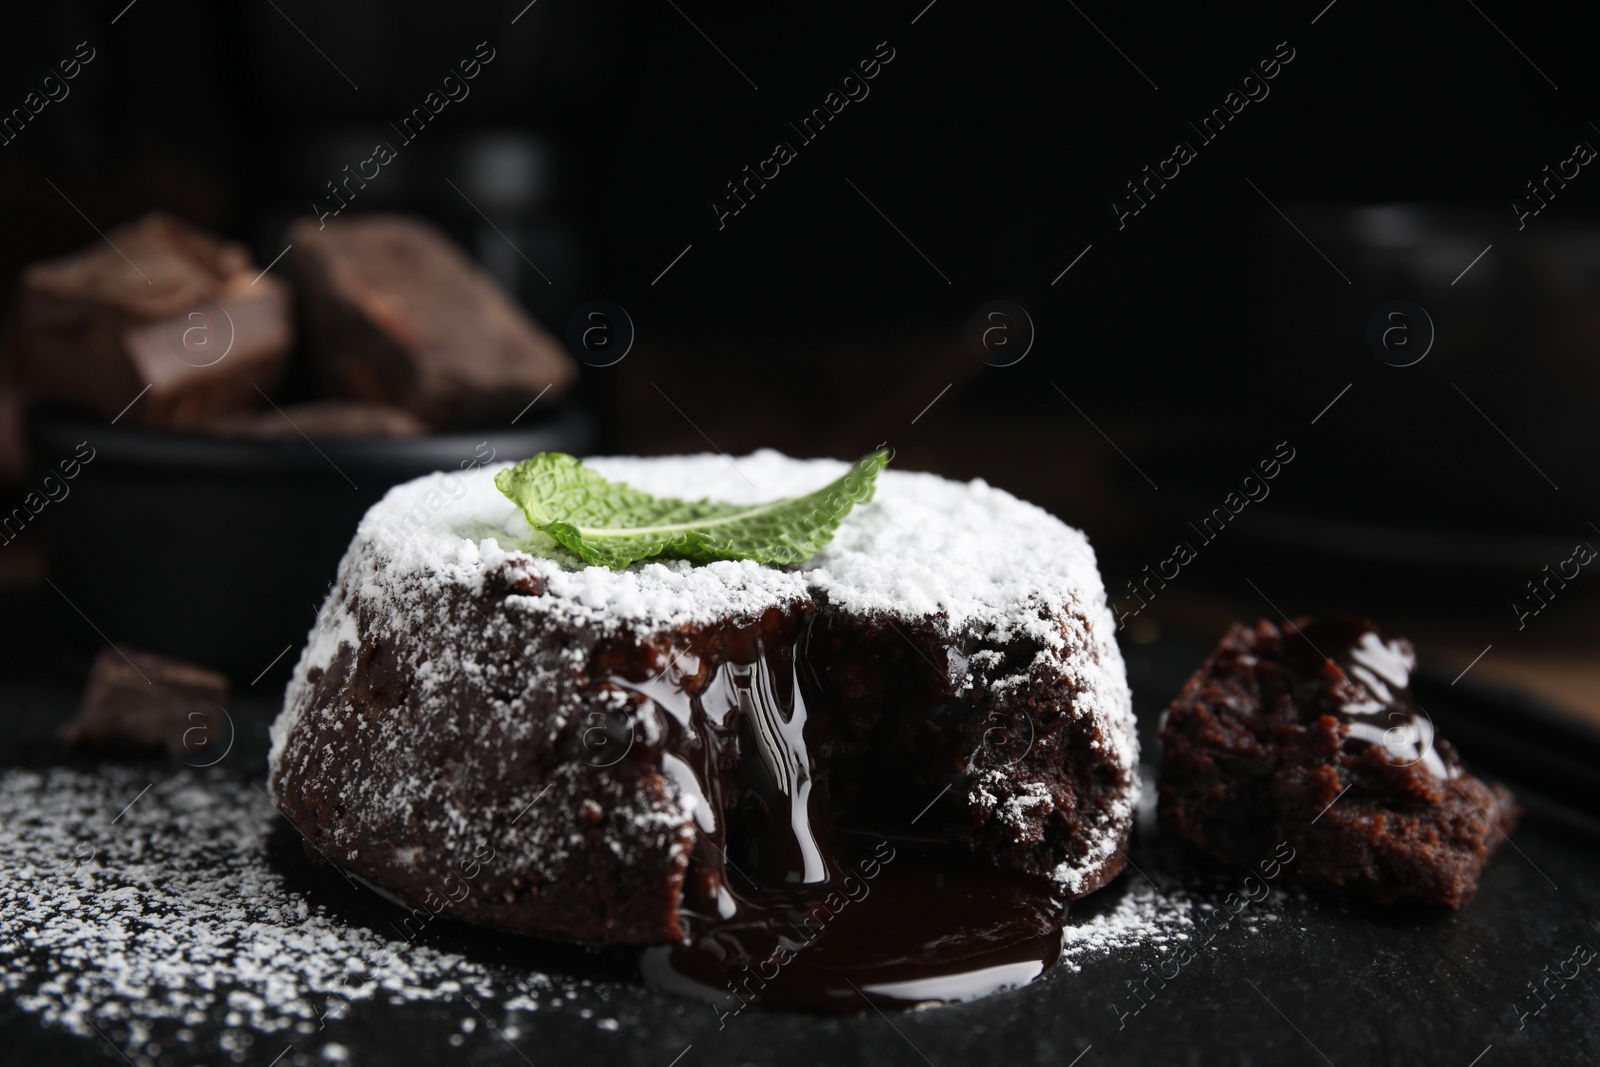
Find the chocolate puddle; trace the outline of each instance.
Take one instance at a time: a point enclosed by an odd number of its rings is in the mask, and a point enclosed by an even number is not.
[[[975,861],[955,841],[955,827],[941,824],[937,790],[883,804],[883,783],[856,783],[834,795],[820,750],[852,745],[848,711],[830,706],[806,654],[811,618],[772,613],[757,626],[721,632],[702,654],[680,651],[664,673],[643,681],[615,678],[616,683],[652,699],[664,727],[662,769],[693,802],[698,835],[684,883],[680,942],[642,950],[639,969],[647,983],[671,992],[710,1000],[725,1019],[753,1002],[838,1012],[970,1000],[1028,983],[1049,969],[1061,955],[1063,905],[1047,882],[1001,871]],[[1008,737],[986,734],[985,742],[1007,743]]]
[[[844,834],[847,839],[834,879],[799,887],[758,885],[729,891],[735,906],[730,917],[685,912],[686,942],[645,949],[639,966],[647,983],[669,991],[712,1001],[720,1014],[737,1013],[750,1002],[828,1011],[859,1011],[870,1003],[885,1007],[971,1000],[1028,983],[1051,967],[1061,954],[1061,905],[1041,886],[976,865],[947,845]]]

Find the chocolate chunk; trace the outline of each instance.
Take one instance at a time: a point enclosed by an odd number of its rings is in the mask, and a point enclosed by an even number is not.
[[[70,744],[141,753],[164,746],[173,756],[210,764],[232,742],[232,726],[225,709],[229,696],[229,683],[222,674],[179,660],[115,645],[103,648],[94,661],[77,720],[60,731],[60,738]]]
[[[333,391],[342,396],[401,406],[435,425],[456,425],[513,416],[548,388],[553,400],[575,378],[576,367],[559,342],[535,323],[440,232],[422,221],[403,217],[371,216],[347,220],[299,220],[287,235],[303,293],[314,352]]]
[[[1508,789],[1473,777],[1410,693],[1415,654],[1404,639],[1387,639],[1367,620],[1343,614],[1316,623],[1304,618],[1280,628],[1269,622],[1232,627],[1168,709],[1163,724],[1158,814],[1162,834],[1211,859],[1239,867],[1258,865],[1302,886],[1387,904],[1410,902],[1460,907],[1471,899],[1487,862],[1515,825],[1518,809]]]
[[[315,439],[401,438],[418,436],[428,432],[429,426],[408,411],[384,405],[358,402],[325,401],[296,405],[286,405],[277,410],[235,413],[199,427],[204,432],[214,435],[271,439],[298,439],[302,436]]]
[[[36,396],[85,407],[114,418],[127,407],[124,420],[152,427],[185,428],[261,402],[258,390],[269,390],[279,376],[293,340],[288,286],[268,274],[260,277],[245,248],[157,212],[111,230],[106,239],[72,255],[31,265],[23,272],[11,336],[11,357],[21,385]]]

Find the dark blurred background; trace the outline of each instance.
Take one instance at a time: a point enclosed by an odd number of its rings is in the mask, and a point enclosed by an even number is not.
[[[901,465],[999,484],[1089,531],[1130,642],[1176,630],[1211,641],[1228,618],[1353,608],[1416,637],[1450,676],[1481,653],[1473,678],[1519,685],[1600,719],[1600,577],[1590,565],[1535,605],[1529,589],[1588,540],[1599,546],[1600,176],[1574,146],[1598,146],[1594,11],[1497,3],[1146,5],[897,4],[713,5],[688,0],[485,2],[65,0],[0,15],[0,108],[10,109],[85,41],[97,58],[0,152],[6,240],[0,244],[0,283],[8,292],[25,263],[83,248],[115,224],[160,207],[246,243],[263,266],[284,249],[284,230],[451,72],[486,41],[496,58],[361,194],[350,211],[410,211],[438,222],[557,335],[589,299],[626,308],[637,337],[621,363],[586,367],[574,401],[597,420],[596,450],[651,453],[775,447],[797,455],[854,456],[887,440]],[[46,605],[56,627],[96,641],[45,581],[75,566],[36,531],[0,549],[0,577],[16,604]],[[1197,528],[1284,441],[1295,457],[1212,541]],[[793,129],[864,61],[891,55],[812,142]],[[737,213],[726,188],[782,141],[796,153]],[[1411,349],[1368,344],[1374,312],[1394,300],[1425,310],[1401,321]],[[1208,143],[1194,128],[1252,73],[1251,100]],[[1005,348],[972,344],[974,314],[1006,300]],[[1128,193],[1182,141],[1196,152],[1175,176]],[[1176,579],[1144,585],[1180,541],[1197,550]],[[115,534],[124,516],[79,513],[65,519]]]

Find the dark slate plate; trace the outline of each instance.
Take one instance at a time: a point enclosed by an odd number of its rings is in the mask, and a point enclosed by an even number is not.
[[[1550,983],[1542,1011],[1519,1017],[1536,1003],[1527,985],[1559,969],[1581,943],[1600,946],[1600,823],[1584,810],[1583,774],[1592,774],[1595,736],[1509,697],[1463,685],[1419,687],[1444,734],[1458,722],[1467,760],[1510,781],[1527,810],[1522,827],[1489,868],[1477,899],[1463,911],[1379,910],[1286,896],[1271,904],[1278,918],[1250,934],[1240,922],[1221,933],[1141,1008],[1128,988],[1158,957],[1148,946],[1087,958],[1077,974],[1060,970],[1028,988],[969,1004],[904,1014],[830,1017],[752,1010],[720,1027],[712,1008],[631,985],[601,984],[592,1001],[558,1013],[508,1014],[493,1004],[481,1004],[486,1017],[517,1028],[514,1042],[489,1025],[462,1036],[463,1004],[357,1004],[333,1025],[351,1064],[420,1062],[511,1065],[603,1062],[651,1067],[763,1064],[1052,1064],[1441,1064],[1456,1067],[1600,1062],[1600,958],[1563,984]],[[422,935],[431,944],[504,965],[614,979],[629,969],[619,958],[510,938],[441,921]],[[0,687],[0,703],[11,727],[0,744],[0,765],[40,765],[58,759],[49,731],[70,715],[77,696],[69,684],[10,684]],[[66,1064],[124,1062],[108,1041],[49,1031],[10,1004],[0,1004],[0,1044],[10,1062]],[[350,922],[380,927],[399,911],[305,861],[287,828],[270,847],[291,882]],[[1172,642],[1129,648],[1130,669],[1148,756],[1156,716],[1204,650]],[[1131,851],[1135,863],[1156,880],[1181,879],[1201,898],[1218,901],[1238,887],[1239,876],[1185,872],[1146,828]],[[219,1051],[166,1053],[159,1062],[319,1063],[328,1035],[260,1042],[236,1059]],[[245,694],[235,704],[242,732],[229,764],[239,775],[261,780],[272,699]],[[1082,906],[1104,909],[1140,875],[1132,872]],[[627,1021],[611,1032],[580,1016],[583,1006]]]

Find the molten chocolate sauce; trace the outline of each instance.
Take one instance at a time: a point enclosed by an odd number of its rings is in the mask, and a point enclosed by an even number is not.
[[[738,1013],[747,1003],[777,1004],[826,1011],[859,1011],[874,1003],[883,1007],[969,1000],[1028,983],[1055,963],[1061,950],[1061,906],[1041,886],[976,865],[946,844],[843,834],[844,850],[829,855],[835,869],[828,881],[798,886],[743,883],[735,873],[730,893],[735,905],[730,917],[685,912],[686,942],[646,950],[640,965],[647,981],[664,989],[711,1000],[720,1013]]]
[[[697,839],[685,879],[681,943],[644,950],[640,966],[646,981],[661,988],[710,1000],[724,1018],[755,1002],[836,1011],[969,1000],[1027,983],[1051,967],[1060,956],[1065,908],[1046,883],[979,865],[940,831],[933,793],[911,806],[933,812],[913,825],[885,809],[844,812],[830,802],[827,777],[812,753],[829,716],[846,712],[828,707],[804,662],[807,619],[769,616],[758,626],[721,634],[713,649],[679,653],[662,675],[642,681],[615,679],[656,703],[666,730],[662,769],[693,802]]]

